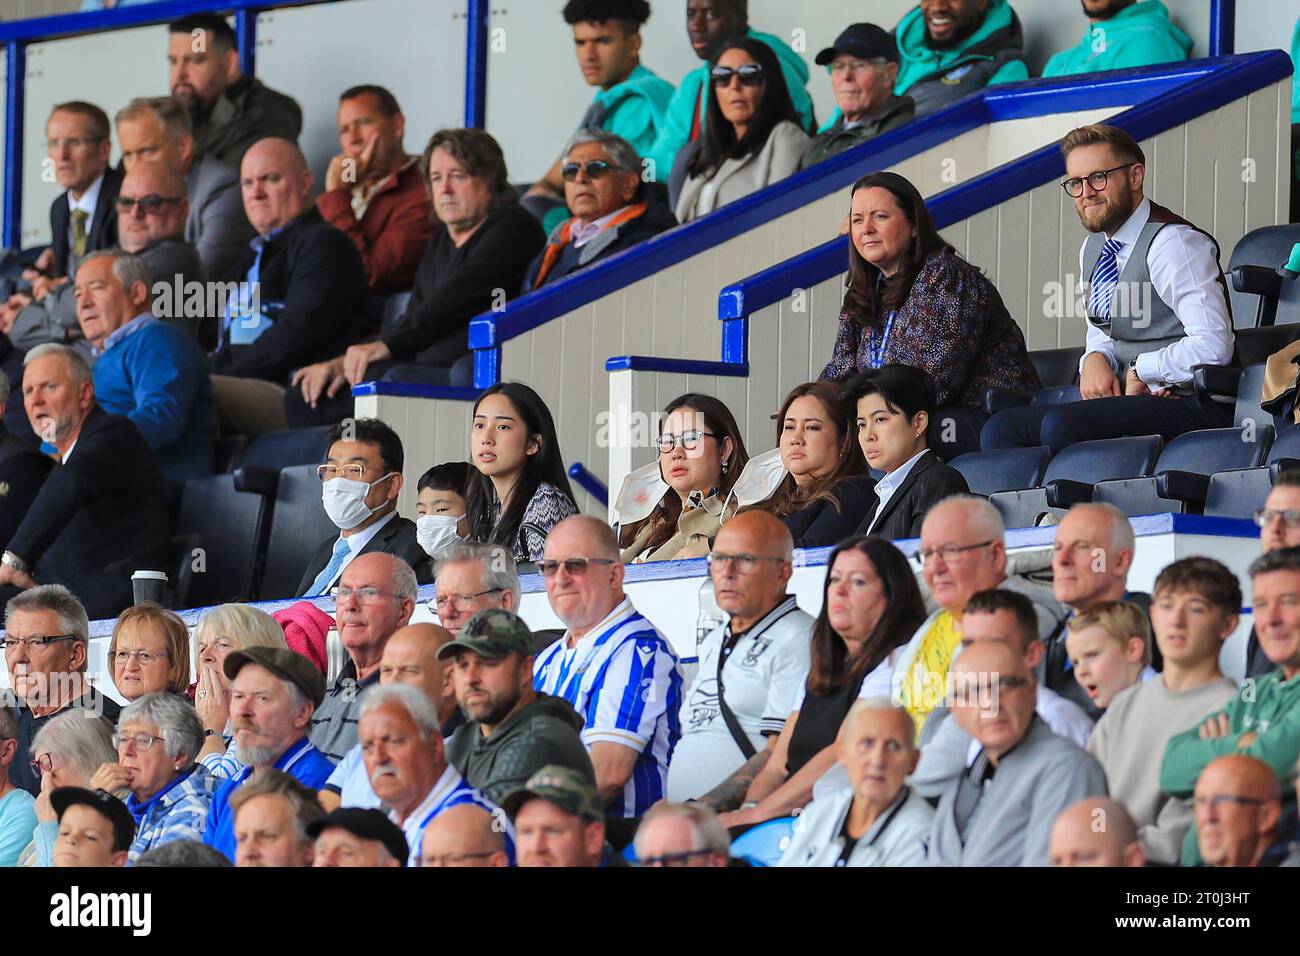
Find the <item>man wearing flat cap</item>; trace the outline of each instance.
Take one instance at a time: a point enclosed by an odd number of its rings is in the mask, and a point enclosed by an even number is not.
[[[438,661],[453,660],[452,677],[457,701],[468,722],[447,744],[447,757],[468,783],[498,803],[510,792],[523,786],[533,774],[546,765],[560,765],[579,773],[594,784],[594,770],[580,735],[584,720],[565,699],[535,691],[533,683],[533,634],[524,622],[508,609],[492,608],[476,613],[463,627],[457,638],[438,649]]]
[[[231,795],[251,777],[267,767],[285,772],[312,790],[319,790],[335,767],[308,739],[312,715],[324,696],[324,678],[304,656],[284,648],[252,647],[228,654],[222,667],[231,684],[230,716],[235,754],[245,768],[215,791],[204,840],[234,861],[236,845],[233,814],[229,805]]]
[[[515,790],[505,798],[502,807],[514,823],[517,865],[521,867],[550,867],[587,868],[605,865],[625,865],[620,858],[608,856],[605,850],[605,807],[593,783],[581,774],[566,767],[551,764],[535,773],[523,788]]]
[[[379,810],[371,808],[340,808],[309,823],[306,828],[307,835],[315,841],[313,867],[405,867],[409,851],[406,839],[401,829]]]
[[[893,90],[898,73],[899,53],[893,36],[873,23],[856,23],[844,30],[832,46],[820,51],[814,62],[829,69],[837,108],[807,148],[801,160],[801,170],[909,121],[914,117],[915,105],[911,97],[894,95]]]
[[[50,793],[50,803],[57,816],[59,827],[53,851],[53,866],[58,867],[123,867],[126,863],[128,850],[135,836],[135,820],[123,802],[105,791],[63,786]]]

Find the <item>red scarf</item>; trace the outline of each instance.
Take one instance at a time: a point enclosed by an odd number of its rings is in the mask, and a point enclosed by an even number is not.
[[[559,258],[569,241],[573,223],[577,220],[575,216],[564,222],[560,229],[559,241],[548,243],[543,255],[543,259],[532,287],[534,289],[541,286]],[[601,231],[620,225],[645,213],[648,203],[642,202],[628,207],[603,227]]]

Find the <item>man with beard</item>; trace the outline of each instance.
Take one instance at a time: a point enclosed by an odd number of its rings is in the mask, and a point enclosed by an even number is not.
[[[595,783],[594,769],[580,736],[583,720],[566,700],[533,690],[533,636],[527,625],[509,610],[491,609],[479,612],[466,623],[455,640],[443,645],[438,652],[439,661],[452,660],[452,677],[456,699],[469,722],[447,744],[447,758],[471,785],[499,804],[510,791],[523,786],[534,773],[548,765],[560,765],[576,771]]]
[[[302,113],[297,101],[262,84],[259,80],[241,73],[235,34],[223,16],[199,13],[170,23],[168,52],[170,93],[186,105],[191,115],[195,156],[210,156],[237,169],[247,148],[263,138],[280,137],[295,143],[302,128]]]
[[[1158,433],[1167,441],[1190,430],[1230,426],[1233,408],[1195,390],[1192,370],[1198,366],[1228,366],[1235,363],[1235,342],[1217,243],[1210,235],[1169,210],[1144,197],[1145,155],[1128,131],[1102,124],[1073,129],[1060,143],[1067,173],[1063,185],[1089,235],[1080,252],[1080,274],[1086,286],[1087,343],[1078,381],[1083,401],[1008,409],[991,417],[980,434],[983,449],[1048,445],[1054,453],[1079,441]]]
[[[325,694],[324,679],[307,658],[287,649],[256,646],[228,654],[222,667],[231,684],[230,713],[236,755],[245,768],[215,792],[203,841],[235,861],[236,837],[231,798],[250,778],[258,779],[267,768],[283,771],[313,791],[319,790],[334,768],[332,763],[312,745],[307,736],[314,710],[321,702]]]
[[[1192,46],[1192,39],[1171,21],[1165,4],[1156,0],[1080,0],[1083,12],[1090,22],[1078,45],[1054,54],[1043,68],[1043,77],[1074,75],[1109,70],[1137,67],[1186,60]]]

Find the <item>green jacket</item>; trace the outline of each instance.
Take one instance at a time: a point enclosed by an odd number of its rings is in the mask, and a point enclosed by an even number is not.
[[[1218,756],[1237,754],[1254,757],[1268,764],[1282,781],[1288,781],[1300,755],[1300,678],[1283,681],[1281,668],[1252,683],[1248,681],[1226,708],[1208,716],[1207,720],[1226,713],[1231,731],[1224,737],[1201,739],[1198,726],[1172,738],[1167,746],[1160,770],[1160,788],[1171,796],[1190,799],[1200,772]],[[1182,865],[1196,865],[1201,860],[1194,826],[1184,841]],[[1258,737],[1247,747],[1238,747],[1238,738],[1247,733],[1255,733]],[[1283,786],[1284,806],[1295,801],[1294,788]]]
[[[594,770],[580,735],[584,719],[562,698],[538,693],[536,700],[497,728],[490,737],[484,738],[478,723],[470,721],[457,730],[447,746],[447,758],[468,783],[499,804],[511,790],[522,787],[535,772],[550,764],[565,766],[584,774],[594,783]]]
[[[690,141],[690,132],[698,103],[702,125],[707,114],[710,64],[706,63],[686,74],[668,106],[664,124],[650,150],[642,156],[654,160],[654,179],[667,184],[678,151]],[[807,131],[815,129],[814,107],[806,88],[810,71],[803,58],[778,37],[750,29],[747,34],[749,38],[761,41],[775,52],[782,65],[782,71],[792,102]]]
[[[855,127],[844,129],[842,113],[837,109],[836,114],[837,119],[819,132],[801,158],[800,169],[805,169],[851,147],[870,140],[883,133],[909,122],[913,118],[915,106],[910,97],[891,96]]]
[[[210,110],[191,114],[195,156],[210,156],[238,170],[245,150],[261,139],[274,136],[297,142],[302,126],[302,115],[300,105],[292,98],[269,88],[253,77],[241,76],[217,98]]]
[[[581,126],[595,126],[621,137],[635,148],[639,156],[645,156],[653,145],[663,124],[669,104],[675,92],[671,83],[659,77],[643,65],[638,64],[626,80],[611,87],[597,92],[582,121]]]
[[[894,90],[897,95],[909,94],[916,103],[916,116],[923,116],[988,85],[1028,79],[1029,73],[1023,51],[1023,33],[1018,18],[1006,0],[990,0],[984,21],[972,34],[952,49],[934,50],[925,44],[926,26],[919,6],[904,16],[894,31],[901,60]]]
[[[1048,61],[1043,71],[1043,77],[1072,75],[1186,60],[1192,47],[1192,39],[1170,20],[1167,9],[1160,0],[1141,0],[1107,20],[1091,24],[1078,45],[1054,54]]]

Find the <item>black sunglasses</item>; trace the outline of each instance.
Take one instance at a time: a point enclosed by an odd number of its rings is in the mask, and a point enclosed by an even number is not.
[[[153,194],[138,198],[119,196],[115,199],[118,210],[129,212],[138,204],[146,214],[157,213],[166,203],[177,203],[181,202],[181,197],[166,197]]]
[[[564,164],[561,168],[562,177],[565,181],[572,182],[576,181],[579,171],[584,171],[588,180],[595,180],[600,179],[615,168],[612,164],[606,161],[592,159],[584,163],[572,162]]]
[[[710,70],[710,76],[715,87],[724,88],[730,85],[732,76],[738,76],[742,86],[757,87],[763,83],[763,68],[761,64],[753,63],[747,63],[735,68],[715,66]]]

